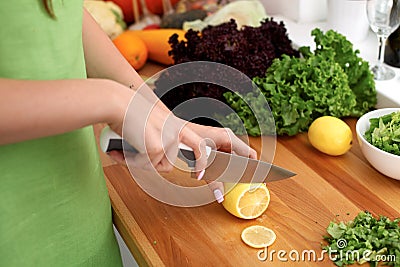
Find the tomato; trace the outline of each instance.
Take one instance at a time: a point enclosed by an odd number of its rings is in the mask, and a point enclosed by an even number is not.
[[[158,29],[160,29],[160,25],[156,24],[149,24],[151,25],[147,25],[147,26],[143,28],[143,30]]]
[[[119,6],[122,10],[124,17],[125,22],[129,24],[133,22],[134,21],[133,10],[133,4],[132,0],[110,0]]]
[[[146,0],[146,3],[149,11],[154,14],[162,15],[163,13],[163,7],[162,0]],[[179,0],[177,0],[170,0],[172,8],[178,1]]]
[[[125,23],[130,24],[134,22],[133,1],[135,0],[109,0],[111,1],[118,5],[122,10],[124,17]],[[154,14],[161,15],[163,14],[163,9],[162,0],[145,0],[149,11]],[[140,0],[136,0],[137,3],[139,8],[139,14],[141,14],[141,9]],[[173,6],[179,1],[177,0],[169,0],[171,1],[171,5]]]

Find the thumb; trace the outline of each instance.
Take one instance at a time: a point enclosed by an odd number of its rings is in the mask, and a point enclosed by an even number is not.
[[[204,170],[207,166],[206,140],[203,139],[195,133],[189,129],[185,129],[183,134],[182,135],[181,142],[188,146],[192,149],[196,159],[196,164],[195,169],[197,173],[198,178],[201,179],[202,174],[204,174]]]

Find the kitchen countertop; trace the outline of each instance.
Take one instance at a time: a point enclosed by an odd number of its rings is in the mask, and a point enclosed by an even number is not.
[[[147,194],[139,187],[125,166],[113,162],[108,156],[100,152],[113,209],[114,223],[140,266],[330,266],[334,266],[327,254],[321,258],[321,243],[326,232],[326,228],[332,220],[352,220],[361,210],[368,210],[375,215],[385,215],[391,218],[400,217],[400,181],[389,178],[376,171],[365,159],[356,140],[355,127],[356,119],[346,119],[353,132],[354,141],[351,150],[344,155],[337,157],[328,156],[315,150],[310,144],[305,133],[299,134],[293,137],[278,137],[273,163],[297,173],[293,178],[267,184],[271,194],[271,202],[265,214],[254,220],[245,220],[237,218],[230,214],[219,204],[215,202],[204,206],[189,208],[171,206],[158,201]],[[242,229],[253,224],[260,224],[275,230],[278,239],[267,251],[250,248],[241,241],[240,236]],[[167,176],[178,182],[205,183],[190,178],[182,172],[175,170]],[[139,72],[144,76],[149,77],[163,67],[149,63]],[[260,145],[264,138],[251,138],[250,143],[262,156]],[[293,261],[288,257],[289,253],[298,253],[300,257],[299,261]],[[286,253],[283,257],[286,261],[279,260],[277,254],[280,249]],[[95,125],[96,136],[103,125]],[[312,255],[308,259],[308,253],[316,253]]]

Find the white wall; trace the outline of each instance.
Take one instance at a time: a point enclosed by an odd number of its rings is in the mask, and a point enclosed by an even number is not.
[[[314,22],[326,20],[327,14],[327,0],[260,0],[264,6],[268,15],[272,15],[279,14],[285,17],[300,23],[305,22]]]

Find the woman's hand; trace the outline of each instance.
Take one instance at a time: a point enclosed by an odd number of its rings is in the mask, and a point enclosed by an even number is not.
[[[206,140],[207,145],[217,150],[218,150],[235,154],[242,156],[248,157],[253,159],[257,159],[257,152],[250,147],[233,133],[231,129],[227,128],[219,128],[199,125],[197,124],[189,123],[188,126],[194,130],[197,134]],[[224,199],[224,186],[222,182],[212,182],[208,184],[214,195],[218,203],[221,203]]]
[[[196,133],[181,120],[157,103],[158,99],[154,103],[150,100],[142,95],[140,91],[136,91],[125,108],[125,116],[121,114],[116,118],[114,123],[110,123],[110,128],[122,136],[126,141],[137,149],[140,153],[126,158],[128,164],[133,167],[149,170],[154,168],[160,172],[168,172],[173,169],[173,165],[177,157],[179,143],[184,143],[193,149],[196,159],[196,170],[198,173],[206,167],[207,159],[205,150],[206,142]],[[118,161],[123,161],[124,157],[120,154],[114,152],[109,155]]]
[[[253,148],[249,147],[246,143],[233,133],[232,129],[226,128],[222,128],[206,126],[190,123],[190,127],[200,136],[210,141],[206,145],[210,145],[217,150],[225,152],[233,153],[241,156],[248,157],[253,159],[257,159],[257,152]]]

